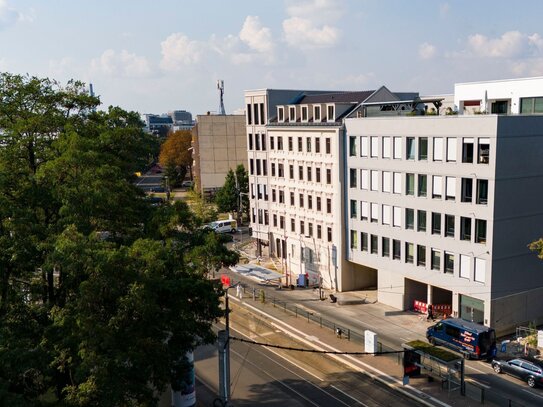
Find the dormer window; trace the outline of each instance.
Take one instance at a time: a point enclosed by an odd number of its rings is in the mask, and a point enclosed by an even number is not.
[[[284,122],[285,119],[284,114],[284,107],[278,107],[278,121],[280,122]]]
[[[301,109],[301,118],[302,122],[307,122],[308,120],[308,107],[306,106],[302,106]]]
[[[332,105],[327,105],[327,121],[330,122],[334,122],[335,120],[335,111],[333,103]]]
[[[314,105],[314,121],[316,122],[320,122],[321,120],[321,107],[320,105],[316,105],[315,107]]]
[[[292,107],[289,107],[289,121],[291,122],[295,122],[296,120],[296,108],[294,106],[290,106]]]

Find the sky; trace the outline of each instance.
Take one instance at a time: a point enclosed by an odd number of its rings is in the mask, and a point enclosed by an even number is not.
[[[51,78],[63,83],[72,78],[92,83],[104,106],[115,105],[142,113],[163,113],[173,110],[188,110],[194,115],[219,111],[219,97],[215,81],[224,79],[226,113],[233,113],[244,107],[243,91],[253,89],[372,90],[384,85],[393,91],[432,95],[453,93],[455,83],[535,76],[543,76],[543,1],[463,0],[435,1],[405,0],[56,0],[0,0],[0,71]]]

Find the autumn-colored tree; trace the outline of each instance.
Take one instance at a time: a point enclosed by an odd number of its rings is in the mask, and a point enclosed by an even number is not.
[[[178,130],[169,133],[166,139],[160,149],[159,162],[165,170],[165,175],[169,178],[171,186],[178,186],[184,179],[188,171],[192,175],[192,155],[190,150],[192,137],[191,132],[187,130]]]

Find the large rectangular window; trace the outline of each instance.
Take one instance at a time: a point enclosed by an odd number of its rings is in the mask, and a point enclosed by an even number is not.
[[[317,105],[315,105],[314,108],[314,122],[320,122],[321,120],[321,107]]]
[[[382,251],[382,256],[385,257],[390,257],[390,239],[386,237],[382,237],[381,241]]]
[[[407,137],[406,140],[406,159],[409,160],[414,160],[415,158],[415,139],[412,137]]]
[[[450,162],[455,162],[456,160],[457,152],[456,154],[457,144],[457,139],[455,138],[447,138],[447,161]]]
[[[477,204],[487,204],[488,200],[488,180],[478,179],[477,182],[477,201],[476,199]]]
[[[427,175],[423,174],[419,174],[418,177],[418,196],[421,197],[426,197],[427,195]]]
[[[532,97],[528,98],[520,98],[520,114],[543,114],[543,97]]]
[[[444,256],[445,266],[445,273],[453,274],[454,272],[454,254],[453,254],[449,252],[445,252]]]
[[[350,248],[352,249],[356,249],[357,247],[357,235],[358,235],[357,231],[353,230],[351,230],[350,233],[350,241],[351,243]]]
[[[471,218],[464,217],[460,217],[460,239],[466,241],[471,241]]]
[[[473,163],[474,151],[474,139],[472,138],[463,138],[462,143],[462,162],[465,163]]]
[[[426,217],[427,219],[427,214],[425,210],[418,210],[417,213],[417,231],[424,232],[426,231],[426,226],[427,222]]]
[[[350,136],[349,139],[349,156],[356,156],[356,137],[354,136]]]
[[[393,226],[396,227],[401,227],[401,213],[402,211],[400,207],[393,206]]]
[[[438,137],[434,137],[433,140],[433,160],[436,161],[443,161],[443,138]]]
[[[349,176],[350,182],[350,188],[356,188],[357,186],[357,169],[353,168],[351,168],[350,170],[349,168],[349,172],[350,178]]]
[[[440,235],[441,233],[441,214],[439,213],[432,212],[432,234]]]
[[[442,176],[435,176],[435,174],[432,178],[432,187],[433,185],[432,192],[432,198],[439,199],[443,198],[442,197]]]
[[[413,264],[414,260],[414,244],[412,243],[406,242],[405,245],[406,255],[405,262],[411,264]]]
[[[420,266],[425,266],[426,264],[426,247],[421,245],[417,245],[417,265]]]
[[[396,260],[401,260],[401,241],[397,240],[393,240],[393,259]]]
[[[378,184],[379,172],[374,170],[371,170],[371,182],[370,189],[373,191],[378,191]]]
[[[462,178],[461,183],[462,192],[461,197],[461,202],[472,202],[473,190],[473,180],[470,178]]]
[[[385,158],[391,158],[391,138],[389,137],[383,137],[382,140],[382,157]]]
[[[357,217],[357,201],[355,200],[350,200],[350,217],[356,219]]]
[[[391,176],[391,172],[383,171],[382,174],[382,191],[390,193],[391,191],[391,183],[392,185]]]
[[[454,177],[446,177],[446,199],[449,200],[455,200],[456,198],[456,178]]]
[[[441,253],[439,250],[433,249],[431,251],[431,269],[434,270],[440,270],[441,268]]]
[[[402,192],[402,174],[398,172],[394,172],[393,175],[393,192],[396,194],[401,194]]]
[[[488,138],[479,138],[478,141],[478,163],[487,164],[489,163],[490,140],[489,138]]]
[[[325,140],[325,153],[327,154],[331,154],[331,138],[329,137],[328,136]]]
[[[382,205],[382,224],[386,225],[390,225],[391,221],[391,206],[389,205]]]
[[[361,136],[360,139],[360,148],[361,156],[364,157],[368,157],[368,153],[369,149],[368,146],[369,138],[366,136]]]
[[[376,223],[378,222],[379,209],[379,205],[376,203],[371,203],[370,208],[370,221]]]
[[[460,266],[459,275],[461,278],[465,278],[470,279],[471,277],[471,258],[468,256],[464,255],[460,255]]]
[[[394,137],[393,140],[393,155],[394,159],[401,159],[402,157],[402,141],[401,137]]]
[[[405,227],[409,230],[413,230],[414,228],[414,209],[408,208],[406,208],[405,211],[406,223]]]
[[[372,254],[378,254],[378,236],[372,234],[370,237],[370,249]]]
[[[370,153],[372,158],[374,158],[378,157],[378,137],[373,136],[371,137],[370,138]]]
[[[486,220],[476,219],[475,222],[475,242],[478,243],[486,243],[487,229],[487,222]]]
[[[454,239],[455,231],[455,219],[454,215],[447,215],[446,213],[445,218],[445,236],[448,237],[453,237]]]
[[[360,233],[361,241],[361,251],[363,251],[367,252],[368,250],[369,243],[368,240],[368,234],[364,232],[362,232]]]
[[[415,178],[414,174],[412,174],[408,173],[407,175],[406,173],[406,194],[409,195],[414,195],[415,189]]]
[[[332,182],[332,170],[330,169],[326,169],[326,182],[329,186]]]
[[[474,280],[478,282],[485,283],[486,279],[486,260],[478,258],[475,258]]]
[[[369,218],[369,203],[365,201],[362,201],[360,202],[361,206],[361,220],[368,220]]]
[[[362,168],[360,172],[361,178],[361,189],[369,190],[369,170],[363,169]]]
[[[418,139],[419,143],[419,150],[418,154],[419,156],[419,160],[427,160],[428,156],[428,138],[426,137],[421,137]]]
[[[247,124],[250,125],[252,124],[252,111],[251,104],[247,104],[246,112],[247,114]]]

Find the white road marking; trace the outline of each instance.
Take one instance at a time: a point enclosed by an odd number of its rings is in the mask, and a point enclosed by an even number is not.
[[[360,405],[366,406],[365,404],[360,401],[342,390],[337,387],[333,385],[331,385],[331,387],[340,392],[344,395],[348,397],[357,403],[362,404]]]
[[[465,364],[466,370],[473,370],[479,373],[483,374],[487,374],[489,372],[485,372],[475,368],[473,366]]]

